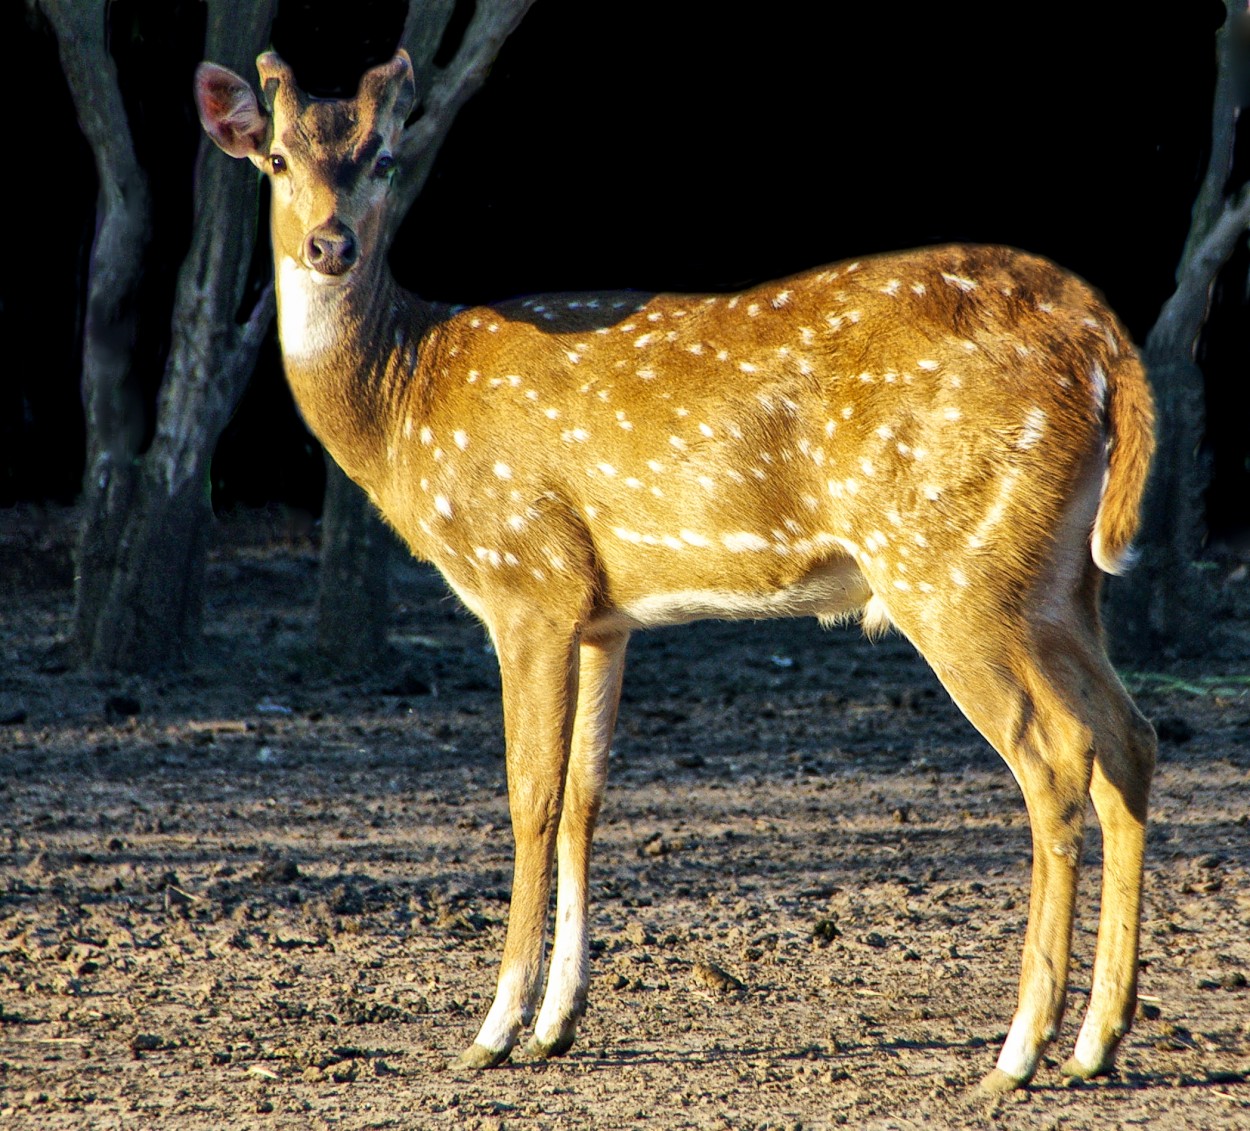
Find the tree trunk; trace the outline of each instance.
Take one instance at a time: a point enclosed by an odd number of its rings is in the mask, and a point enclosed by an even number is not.
[[[414,140],[406,140],[401,185],[390,219],[391,236],[421,190],[458,111],[483,82],[506,37],[514,30],[533,0],[480,0],[459,46],[443,42],[455,7],[454,0],[429,0],[411,4],[401,43],[411,56],[417,87],[417,104],[426,107],[422,119],[409,130]],[[364,494],[343,475],[330,463],[322,525],[321,577],[316,614],[318,649],[344,663],[350,656],[369,663],[384,655],[388,620],[387,549],[393,540]],[[446,67],[438,66],[435,58],[453,46],[455,51]]]
[[[251,374],[257,352],[273,313],[272,287],[264,291],[244,326],[235,321],[243,299],[255,236],[258,182],[254,169],[220,155],[205,137],[201,142],[196,174],[193,242],[178,279],[171,348],[158,401],[155,436],[145,453],[135,457],[125,506],[106,512],[107,522],[100,522],[101,507],[88,506],[82,531],[76,633],[84,660],[91,666],[118,670],[142,670],[186,663],[199,643],[210,504],[208,474],[214,448]],[[249,65],[268,40],[274,0],[257,0],[243,10],[222,0],[209,3],[205,54],[239,70]]]
[[[82,495],[83,518],[76,558],[77,589],[70,642],[81,656],[88,651],[97,615],[111,577],[114,551],[132,502],[137,482],[137,462],[145,431],[142,397],[133,380],[131,366],[143,263],[150,236],[150,206],[146,178],[137,161],[113,62],[106,47],[104,6],[66,0],[41,0],[40,6],[56,34],[62,66],[82,130],[92,150],[98,178],[97,227],[90,260],[84,328],[81,387],[87,427],[87,447]]]
[[[1212,149],[1205,177],[1194,204],[1190,231],[1176,272],[1177,286],[1148,337],[1142,354],[1156,394],[1158,450],[1144,506],[1137,567],[1124,578],[1112,580],[1107,591],[1107,613],[1115,654],[1134,663],[1149,664],[1163,657],[1204,654],[1210,647],[1216,599],[1215,589],[1197,563],[1205,534],[1205,496],[1210,477],[1209,459],[1203,448],[1205,421],[1204,381],[1195,358],[1217,276],[1250,225],[1250,185],[1230,196],[1228,179],[1234,167],[1235,124],[1250,84],[1250,20],[1243,0],[1225,0],[1227,18],[1217,35],[1219,67],[1213,110]]]
[[[1201,655],[1209,645],[1214,596],[1213,588],[1196,564],[1205,528],[1204,497],[1209,478],[1209,464],[1200,447],[1204,424],[1203,373],[1189,358],[1152,359],[1148,348],[1144,357],[1156,395],[1157,431],[1160,439],[1142,513],[1142,532],[1138,540],[1139,561],[1127,576],[1109,580],[1106,609],[1116,656],[1146,667],[1179,655]]]
[[[326,455],[327,472],[317,601],[316,648],[343,670],[363,670],[378,666],[386,655],[386,633],[389,621],[389,560],[394,538],[364,494]]]

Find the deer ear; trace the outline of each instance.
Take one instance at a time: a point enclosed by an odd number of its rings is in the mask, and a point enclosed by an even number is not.
[[[415,82],[410,57],[404,49],[400,48],[391,60],[367,71],[361,79],[358,96],[370,100],[382,111],[394,114],[401,122],[406,119],[413,106],[416,96]]]
[[[269,129],[269,119],[260,108],[251,86],[234,72],[215,64],[204,62],[198,66],[195,77],[195,97],[201,124],[212,141],[230,156],[238,158],[257,158],[263,154]]]

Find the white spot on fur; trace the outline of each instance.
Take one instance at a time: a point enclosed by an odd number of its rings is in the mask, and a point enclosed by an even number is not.
[[[734,553],[753,551],[761,551],[767,549],[769,545],[767,540],[751,532],[737,532],[721,535],[721,541],[725,548]]]
[[[446,519],[452,518],[452,506],[448,498],[442,495],[436,495],[434,501],[436,511]]]
[[[1033,407],[1026,415],[1023,428],[1015,446],[1020,450],[1026,450],[1032,447],[1040,440],[1044,433],[1046,420],[1046,414],[1040,407]]]
[[[950,285],[966,293],[978,288],[978,283],[971,279],[950,273],[942,272],[941,275],[942,279]]]

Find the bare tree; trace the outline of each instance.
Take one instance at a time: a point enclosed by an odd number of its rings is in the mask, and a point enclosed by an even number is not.
[[[39,0],[58,38],[64,70],[100,174],[101,208],[91,268],[83,367],[89,446],[78,556],[73,645],[89,666],[133,670],[182,662],[200,637],[209,502],[208,475],[212,453],[253,368],[257,350],[273,314],[272,287],[263,293],[242,325],[238,323],[255,236],[257,181],[253,171],[208,157],[213,146],[202,140],[196,174],[194,239],[179,276],[172,322],[172,342],[158,399],[154,437],[145,449],[132,378],[135,292],[150,228],[145,183],[134,154],[115,70],[105,42],[106,4]],[[240,67],[266,45],[272,20],[274,0],[258,0],[246,6],[207,0],[206,50]]]
[[[1207,576],[1195,566],[1205,531],[1204,498],[1211,472],[1202,445],[1205,424],[1203,375],[1195,359],[1217,277],[1250,225],[1250,184],[1231,187],[1238,115],[1250,100],[1250,15],[1243,0],[1225,0],[1226,18],[1217,35],[1218,71],[1214,101],[1210,160],[1192,212],[1191,226],[1176,273],[1177,286],[1146,339],[1143,354],[1157,397],[1159,445],[1152,485],[1146,497],[1140,563],[1126,579],[1114,581],[1109,590],[1109,609],[1118,648],[1140,662],[1170,653],[1197,654],[1208,644],[1214,593]]]
[[[480,87],[503,44],[534,0],[480,0],[458,46],[447,42],[455,7],[454,0],[411,3],[401,42],[412,59],[422,117],[406,132],[401,164],[403,176],[389,219],[392,236],[418,196],[459,110]],[[362,492],[332,464],[328,469],[322,528],[323,536],[316,620],[317,648],[345,666],[364,667],[384,654],[388,596],[386,570],[393,539]],[[454,48],[449,62],[441,66],[438,62]]]
[[[138,292],[152,224],[147,181],[136,155],[113,61],[106,46],[104,5],[84,4],[69,0],[39,0],[38,5],[55,31],[62,66],[84,134],[93,152],[98,182],[96,232],[91,254],[84,328],[81,388],[87,427],[87,446],[83,492],[83,515],[76,573],[78,578],[73,636],[81,652],[89,652],[97,616],[112,576],[113,552],[134,496],[143,432],[143,413],[132,375],[132,355],[136,330]]]

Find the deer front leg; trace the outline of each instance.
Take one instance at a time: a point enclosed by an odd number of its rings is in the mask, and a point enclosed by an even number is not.
[[[460,1055],[460,1065],[475,1068],[495,1067],[508,1057],[524,1026],[531,1020],[541,985],[543,949],[551,875],[578,681],[576,635],[573,629],[561,630],[542,615],[511,608],[491,626],[502,676],[509,804],[515,843],[514,875],[508,925],[497,989],[493,1004],[473,1044]]]
[[[628,634],[624,633],[580,643],[578,699],[557,844],[558,885],[555,938],[547,987],[533,1037],[526,1050],[543,1058],[562,1054],[572,1046],[577,1026],[586,1006],[589,971],[588,888],[592,838],[606,783],[608,754],[619,702]]]

